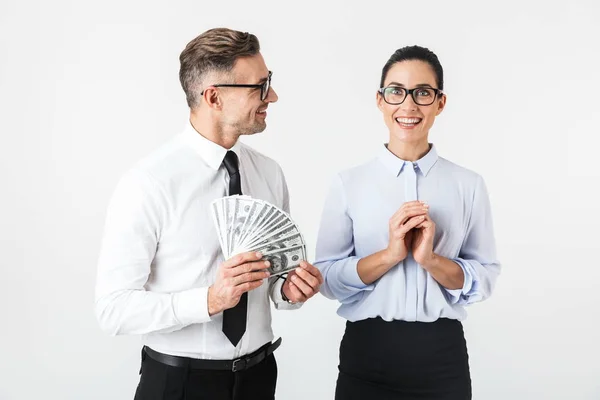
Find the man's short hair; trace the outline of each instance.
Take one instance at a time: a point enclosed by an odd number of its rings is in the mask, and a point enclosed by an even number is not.
[[[204,77],[211,72],[230,72],[238,58],[259,54],[260,48],[259,41],[255,35],[225,28],[214,28],[203,33],[188,43],[180,56],[180,70],[179,75],[181,84],[186,96],[188,107],[193,108],[199,105],[198,95],[204,90],[202,86]]]

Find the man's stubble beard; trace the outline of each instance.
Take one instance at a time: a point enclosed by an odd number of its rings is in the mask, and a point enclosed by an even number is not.
[[[266,128],[266,122],[260,122],[256,121],[251,124],[236,124],[233,126],[234,130],[238,133],[238,136],[247,135],[252,135],[263,132]]]

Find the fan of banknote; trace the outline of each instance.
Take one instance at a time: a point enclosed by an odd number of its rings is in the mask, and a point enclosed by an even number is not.
[[[272,275],[278,275],[292,270],[299,265],[300,261],[306,259],[306,248],[304,239],[300,231],[288,214],[272,204],[246,195],[234,195],[217,199],[211,203],[212,214],[225,260],[239,253],[252,251],[261,252],[264,260],[270,261],[270,266],[268,270]]]

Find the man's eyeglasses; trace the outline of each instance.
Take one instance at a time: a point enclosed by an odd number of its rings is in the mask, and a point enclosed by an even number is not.
[[[268,76],[265,82],[260,84],[215,84],[211,86],[216,87],[231,87],[252,88],[259,89],[259,87],[261,91],[260,96],[261,101],[264,101],[268,95],[269,90],[270,88],[272,72],[269,70]],[[203,92],[200,94],[203,95]]]
[[[442,90],[429,87],[420,87],[409,89],[397,86],[389,86],[378,89],[378,91],[381,95],[386,103],[393,105],[398,105],[403,103],[408,95],[412,95],[413,100],[416,104],[425,106],[433,104],[437,96],[440,96],[444,94]]]

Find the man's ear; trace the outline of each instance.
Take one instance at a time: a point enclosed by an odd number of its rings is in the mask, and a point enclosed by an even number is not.
[[[204,90],[203,95],[203,101],[211,108],[218,109],[222,109],[222,100],[220,92],[213,86],[209,86]]]

